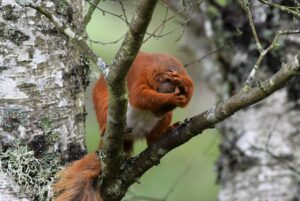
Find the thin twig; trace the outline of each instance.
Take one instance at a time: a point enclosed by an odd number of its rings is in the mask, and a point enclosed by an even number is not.
[[[86,27],[90,21],[93,14],[97,6],[101,0],[94,0],[92,3],[91,2],[87,13],[84,18],[82,23],[83,23],[85,29]],[[84,0],[88,2],[90,1]]]
[[[170,34],[174,32],[178,29],[179,25],[172,30],[167,33],[163,34],[161,34],[167,22],[179,16],[184,16],[189,15],[189,11],[190,7],[199,5],[203,2],[201,0],[200,2],[192,3],[189,4],[189,7],[185,7],[181,9],[176,9],[176,10],[175,14],[169,17],[166,17],[167,16],[165,13],[165,17],[164,19],[160,25],[156,27],[154,31],[151,33],[146,33],[148,37],[144,39],[143,43],[147,42],[150,38],[154,37],[156,38],[163,37]],[[190,19],[194,19],[195,18],[191,16],[190,18],[186,18],[185,22],[179,26],[185,25],[186,24],[192,20]],[[161,3],[165,3],[165,4],[170,6],[168,1],[161,1]],[[159,32],[159,34],[155,34],[158,32]],[[171,9],[175,10],[174,8]],[[173,6],[172,4],[171,8]]]
[[[249,6],[249,4],[246,4],[244,0],[237,0],[239,4],[246,14],[248,18],[249,22],[249,24],[251,28],[254,38],[255,39],[257,48],[259,52],[262,52],[263,48],[260,41],[256,30],[255,27],[251,12]]]
[[[101,8],[100,7],[89,0],[84,0],[87,2],[91,5],[95,7],[95,8],[103,13],[104,14],[102,15],[107,14],[111,15],[120,19],[126,23],[126,21],[123,17],[122,19],[122,15],[119,15],[114,13]]]
[[[293,34],[300,34],[300,30],[288,30],[284,31],[278,31],[275,35],[272,42],[271,43],[267,48],[261,51],[259,56],[255,64],[248,77],[246,81],[246,87],[245,89],[251,86],[254,81],[258,70],[260,66],[262,61],[267,53],[268,53],[274,48],[278,46],[278,41],[280,36],[284,35]]]
[[[289,7],[278,4],[273,3],[266,0],[258,0],[262,3],[268,5],[272,7],[277,8],[282,11],[289,13],[297,17],[300,17],[300,13],[299,11],[295,11],[291,9],[292,7],[289,8]],[[299,9],[299,7],[294,7],[294,8],[298,9],[297,8]]]
[[[177,177],[173,183],[173,184],[166,194],[162,200],[165,201],[167,200],[174,191],[177,185],[180,184],[181,179],[185,176],[187,175],[187,171],[188,173],[191,168],[193,163],[193,160],[190,160],[184,169]]]
[[[162,23],[158,26],[157,26],[153,32],[151,33],[147,33],[148,37],[144,39],[143,43],[147,42],[151,37],[156,36],[156,32],[157,32],[163,27],[164,27],[167,22],[175,18],[177,14],[176,14],[172,16],[171,16],[166,19],[164,19]]]
[[[27,4],[26,7],[29,7],[34,9],[46,17],[53,23],[55,27],[59,32],[64,34],[70,41],[77,48],[89,59],[89,61],[95,65],[102,64],[103,68],[107,66],[102,60],[102,59],[95,54],[86,43],[85,39],[80,35],[79,35],[67,25],[52,13],[50,12],[46,9],[42,7],[35,4]]]
[[[107,42],[97,41],[92,39],[88,39],[89,42],[96,44],[104,45],[115,44],[122,40],[125,36],[125,34],[123,35],[117,39],[113,41]]]
[[[168,14],[169,8],[167,7],[165,7],[165,12],[164,19],[162,23],[164,25],[162,25],[160,30],[158,34],[158,35],[162,34],[163,31],[165,27],[167,16],[168,18]]]
[[[126,12],[126,9],[122,1],[121,0],[117,0],[118,4],[119,3],[124,16],[126,24],[128,25],[129,23]]]
[[[198,59],[186,64],[184,64],[184,67],[187,68],[187,67],[196,63],[199,63],[204,59],[209,56],[222,50],[225,50],[223,49],[226,45],[227,44],[223,44],[223,45],[216,49],[209,52]]]

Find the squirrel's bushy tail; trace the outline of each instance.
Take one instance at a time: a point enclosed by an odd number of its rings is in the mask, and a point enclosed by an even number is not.
[[[60,179],[53,186],[55,197],[54,201],[102,201],[100,194],[99,189],[97,189],[97,178],[100,172],[100,162],[97,157],[96,153],[92,153],[87,155],[83,158],[75,162],[65,169],[61,171],[58,175]]]

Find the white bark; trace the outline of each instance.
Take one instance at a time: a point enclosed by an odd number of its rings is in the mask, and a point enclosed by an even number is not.
[[[0,187],[0,200],[3,201],[29,201],[25,196],[20,193],[21,192],[20,187],[14,180],[4,173],[0,172],[0,182],[1,180]]]
[[[221,157],[217,165],[220,187],[219,201],[290,201],[299,200],[300,196],[299,175],[300,152],[299,148],[300,142],[299,136],[300,110],[295,108],[297,96],[292,100],[287,96],[291,96],[291,90],[298,94],[300,88],[296,86],[291,89],[285,88],[252,107],[238,112],[232,117],[222,123],[222,130],[223,140],[221,146]],[[227,99],[229,94],[240,89],[251,71],[251,64],[255,63],[255,57],[253,53],[253,43],[231,37],[229,37],[235,45],[226,50],[222,50],[202,61],[205,78],[212,84],[213,88],[221,99]],[[242,29],[243,37],[249,39],[254,37],[242,28],[249,26],[246,17],[238,10],[236,5],[230,4],[219,9],[225,13],[213,21],[206,13],[206,3],[211,6],[209,1],[203,3],[199,15],[204,16],[202,21],[204,29],[200,32],[190,29],[185,32],[185,47],[193,51],[198,59],[199,58],[220,46],[220,40],[234,34],[233,27]],[[252,13],[261,41],[266,42],[267,31],[275,32],[280,26],[284,30],[294,26],[287,22],[287,18],[282,17],[275,8],[270,16],[271,11],[267,10],[268,6],[262,6],[258,1],[250,2],[253,6]],[[268,58],[263,59],[269,61],[260,66],[258,79],[264,80],[276,71],[276,66],[281,66],[280,62],[299,53],[299,47],[297,43],[296,37],[285,37],[285,46]],[[212,25],[212,34],[210,26],[204,26],[208,23]],[[267,15],[273,19],[267,22]],[[295,78],[293,83],[300,83]],[[232,85],[236,88],[231,89],[228,85]],[[268,30],[266,23],[272,28]]]
[[[85,113],[85,104],[84,93],[87,82],[87,66],[82,63],[79,52],[72,48],[65,37],[57,32],[51,22],[32,9],[19,6],[14,0],[1,0],[0,5],[0,120],[0,148],[1,168],[0,175],[1,179],[0,200],[32,200],[36,192],[37,186],[32,185],[32,189],[27,185],[25,190],[21,184],[20,179],[6,166],[14,163],[5,160],[6,149],[15,151],[19,150],[13,147],[17,139],[23,141],[19,145],[28,148],[28,153],[35,153],[20,155],[29,160],[35,160],[34,155],[43,161],[45,156],[50,153],[57,153],[51,160],[44,159],[49,162],[53,161],[52,165],[59,164],[58,159],[64,162],[78,158],[85,152],[84,139]],[[72,21],[74,25],[78,25],[83,16],[83,0],[78,0],[70,2]],[[55,14],[57,5],[54,1],[43,1],[42,5]],[[43,169],[42,163],[37,162],[36,166]],[[64,11],[70,8],[60,7]],[[65,18],[64,13],[58,17]]]
[[[293,104],[287,100],[286,90],[282,89],[271,96],[264,101],[245,110],[240,111],[224,123],[222,129],[224,139],[221,148],[223,154],[219,162],[219,169],[221,188],[219,196],[219,201],[235,201],[242,200],[253,201],[260,200],[287,201],[296,200],[299,195],[299,170],[297,173],[297,168],[299,164],[299,144],[300,146],[299,135],[300,111],[293,108]]]

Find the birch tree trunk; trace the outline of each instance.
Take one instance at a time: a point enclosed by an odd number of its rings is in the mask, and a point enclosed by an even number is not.
[[[239,200],[256,201],[261,200],[286,201],[299,200],[300,196],[299,174],[300,154],[299,149],[300,141],[299,134],[300,112],[299,108],[300,78],[298,77],[290,82],[288,86],[275,93],[265,100],[251,107],[238,112],[238,113],[221,124],[221,131],[223,135],[223,140],[221,146],[221,156],[218,162],[218,171],[221,188],[219,196],[219,201],[235,201]],[[288,22],[291,16],[253,1],[251,13],[260,39],[266,47],[272,37],[266,33],[269,31],[291,29],[299,27],[299,21]],[[295,37],[286,37],[282,43],[280,48],[271,52],[269,56],[265,58],[264,63],[259,73],[258,79],[262,80],[274,72],[280,63],[285,62],[299,54],[299,36]],[[242,72],[241,67],[246,67],[252,59],[254,54],[251,43],[253,47],[253,42],[249,41],[249,43],[242,41],[237,42],[237,47],[231,57],[229,57],[229,74],[236,77],[233,79],[228,77],[227,81],[234,83],[235,87],[239,87],[245,81],[250,70]],[[254,38],[250,32],[249,37]],[[244,78],[239,81],[238,77]],[[246,33],[245,27],[242,31]]]
[[[219,161],[219,169],[221,189],[219,196],[219,201],[236,200],[245,200],[250,201],[261,200],[284,201],[299,200],[299,170],[297,170],[299,166],[299,147],[300,143],[299,136],[300,111],[294,108],[292,103],[288,99],[286,88],[281,91],[277,92],[261,103],[239,112],[223,124],[222,131],[224,135],[221,149],[223,153]]]
[[[84,94],[88,81],[87,73],[88,67],[81,56],[79,51],[72,47],[64,35],[58,32],[48,20],[34,9],[21,7],[15,0],[2,0],[0,4],[0,157],[1,161],[0,178],[0,200],[6,201],[15,200],[49,200],[51,196],[49,191],[53,176],[60,166],[68,161],[80,158],[85,152],[84,138],[85,120],[86,115]],[[49,0],[41,2],[43,6],[78,29],[80,29],[83,15],[84,0],[66,1]]]
[[[217,163],[218,181],[220,185],[219,201],[238,201],[242,200],[249,201],[295,201],[300,199],[299,171],[300,157],[300,131],[299,127],[300,121],[299,99],[300,89],[300,78],[298,77],[291,81],[288,86],[275,93],[265,100],[247,109],[243,109],[230,118],[224,121],[219,127],[223,137],[221,145],[221,157]],[[187,29],[182,45],[195,53],[196,58],[200,58],[212,51],[216,53],[200,61],[203,67],[203,75],[217,93],[221,100],[225,100],[238,89],[242,88],[255,62],[258,53],[248,20],[237,2],[222,5],[210,2],[203,3],[194,14],[194,18],[201,19],[202,25],[194,23],[194,27]],[[293,21],[293,17],[285,13],[255,1],[251,3],[251,12],[257,32],[262,44],[266,47],[271,42],[276,30],[295,29],[299,28],[299,22],[298,18]],[[274,50],[263,60],[263,64],[258,73],[258,79],[263,80],[279,69],[280,65],[299,54],[299,36],[286,37],[279,48]],[[218,14],[211,14],[212,9],[217,10]]]
[[[78,49],[86,50],[94,63],[102,64],[101,60],[86,46],[83,22],[83,0],[67,1],[56,0],[39,2],[43,5],[34,9],[18,6],[25,0],[1,0],[0,5],[0,73],[0,146],[1,172],[0,200],[51,200],[50,186],[56,173],[64,163],[81,157],[86,152],[83,140],[85,116],[84,101],[84,92],[88,82],[88,67]],[[294,175],[300,176],[296,168],[299,163],[298,136],[299,109],[298,111],[300,85],[298,79],[294,79],[291,85],[275,94],[267,100],[237,114],[223,124],[224,140],[221,146],[223,153],[218,164],[219,181],[222,185],[219,200],[297,200],[299,196],[299,182]],[[216,85],[221,83],[223,87],[215,87],[222,98],[240,89],[250,71],[257,52],[249,31],[247,21],[240,17],[241,13],[233,12],[239,9],[234,4],[222,5],[212,2],[211,6],[220,11],[215,17],[211,9],[203,9],[203,25],[191,19],[192,28],[188,30],[186,44],[198,55],[205,50],[214,48],[227,41],[236,42],[231,51],[221,50],[207,62],[206,73]],[[148,169],[157,163],[168,151],[197,134],[187,130],[187,135],[170,146],[165,142],[168,137],[177,136],[177,132],[160,140],[156,146],[166,148],[156,150],[153,144],[138,157],[125,164],[130,166],[120,171],[113,164],[122,167],[121,146],[107,146],[104,152],[108,152],[115,148],[120,157],[107,161],[115,171],[107,170],[110,174],[106,179],[106,186],[113,187],[113,191],[103,194],[106,200],[113,196],[115,200],[120,200],[130,185]],[[116,69],[121,69],[124,77],[141,43],[152,12],[147,13],[149,6],[154,10],[155,2],[146,1],[145,10],[140,9],[137,16],[148,17],[146,22],[136,23],[139,17],[133,17],[133,25],[127,34],[124,45],[117,56]],[[283,27],[290,18],[281,15],[273,9],[255,6],[255,23],[262,41],[268,45],[270,37],[262,28],[273,29],[278,26]],[[290,58],[299,53],[298,41],[290,38],[292,44],[270,55],[263,64],[259,79],[263,80],[279,69],[282,58]],[[209,43],[204,48],[195,42],[204,33],[209,40],[201,40]],[[117,111],[123,111],[127,104],[108,106],[116,109],[113,115],[118,116]],[[116,135],[121,131],[112,126],[114,132],[110,133],[121,144],[122,140]],[[196,8],[188,17],[199,14]],[[125,94],[123,86],[116,94]],[[237,35],[236,30],[242,30],[242,36]],[[134,51],[122,54],[130,48]],[[293,25],[299,27],[299,21]],[[111,188],[102,188],[103,192]],[[189,129],[189,125],[181,128]],[[196,1],[195,6],[201,5]],[[283,21],[276,22],[283,17]],[[77,31],[81,33],[78,38]],[[56,18],[50,13],[55,13]],[[52,19],[51,23],[46,19]],[[115,178],[115,172],[119,175]],[[84,21],[89,20],[89,16]],[[116,79],[116,74],[112,73]]]

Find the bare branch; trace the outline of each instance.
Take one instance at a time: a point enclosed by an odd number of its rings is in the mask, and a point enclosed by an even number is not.
[[[181,183],[180,182],[184,176],[186,176],[190,169],[191,169],[193,160],[191,160],[186,166],[182,172],[178,175],[176,179],[173,183],[173,184],[166,194],[162,200],[165,201],[167,201],[170,196],[174,191],[177,185]]]
[[[292,9],[286,6],[285,6],[278,4],[273,3],[266,0],[260,0],[258,1],[264,4],[268,5],[272,7],[277,8],[282,11],[286,12],[293,15],[297,17],[300,17],[300,13],[299,11],[295,11]],[[299,9],[299,7],[297,8],[296,6],[295,9]]]
[[[101,8],[96,4],[92,2],[89,0],[84,0],[87,2],[96,9],[102,12],[104,14],[102,15],[107,14],[108,14],[113,16],[119,18],[127,24],[126,18],[125,20],[122,15],[119,15],[109,11],[105,10]],[[93,0],[95,1],[97,0]]]
[[[250,86],[254,80],[260,65],[262,61],[266,54],[272,50],[274,48],[278,46],[278,41],[280,36],[290,34],[300,34],[300,30],[288,30],[284,31],[278,31],[275,36],[273,40],[269,46],[265,49],[261,51],[259,56],[255,64],[248,77],[246,81],[246,87],[250,87]]]
[[[190,62],[191,63],[184,64],[184,67],[187,68],[187,67],[196,63],[199,63],[207,57],[208,57],[213,54],[218,52],[224,50],[224,49],[226,46],[230,46],[230,44],[223,44],[223,45],[209,52],[198,59]]]
[[[92,39],[88,39],[89,42],[97,44],[104,45],[115,44],[122,40],[125,36],[125,34],[123,35],[117,39],[113,41],[107,42],[97,41]]]
[[[252,104],[257,103],[285,85],[291,78],[300,74],[300,67],[299,60],[297,57],[295,61],[284,64],[278,72],[262,83],[260,87],[251,88],[246,92],[242,89],[235,95],[230,98],[226,101],[204,112],[189,119],[186,119],[184,123],[178,126],[167,134],[157,142],[146,149],[138,156],[131,159],[124,164],[125,167],[122,176],[119,181],[121,183],[120,190],[126,189],[148,170],[150,168],[159,163],[160,159],[170,151],[186,142],[195,136],[201,133],[206,129],[214,127],[218,123],[229,117],[239,110]]]
[[[72,39],[76,37],[76,35],[74,31],[69,27],[64,24],[60,19],[46,9],[42,7],[35,4],[30,3],[30,4],[25,5],[25,7],[29,7],[34,9],[38,12],[47,17],[54,25],[58,30],[59,31],[65,35],[69,38]]]
[[[183,6],[181,6],[179,5],[177,0],[161,0],[161,2],[162,2],[170,8],[176,13],[176,15],[181,17],[184,19],[193,19],[194,17],[193,15],[194,11],[192,10],[191,9],[195,7],[197,8],[201,7],[200,6],[203,2],[203,0],[197,1],[192,1],[188,3],[187,3],[183,1]],[[203,26],[203,22],[200,20],[192,20],[188,22],[195,27],[201,27]]]
[[[117,0],[118,4],[119,3],[124,16],[126,24],[128,25],[129,23],[126,12],[126,9],[122,1],[121,0]]]
[[[46,9],[40,6],[33,4],[28,4],[24,7],[29,7],[34,9],[40,13],[45,16],[53,23],[55,27],[59,32],[65,34],[63,35],[67,36],[71,43],[81,51],[87,58],[90,62],[99,67],[101,71],[105,71],[107,69],[107,65],[101,58],[96,55],[86,43],[86,40],[81,35],[77,35],[77,33],[71,29],[68,25],[66,25],[57,17]]]
[[[61,33],[62,33],[75,45],[94,65],[98,65],[100,63],[106,66],[103,62],[101,58],[100,58],[90,49],[86,43],[85,38],[84,38],[80,35],[79,35],[67,25],[66,25],[57,17],[53,14],[48,11],[44,8],[40,6],[33,4],[29,4],[24,6],[32,8],[34,9],[40,13],[48,18],[54,25],[57,30]]]
[[[85,29],[88,23],[89,23],[94,12],[97,7],[98,3],[99,5],[100,0],[93,0],[93,2],[91,2],[87,0],[84,0],[89,3],[90,3],[90,5],[88,11],[83,20],[84,29]]]
[[[165,8],[166,9],[164,18],[161,24],[156,27],[152,33],[146,33],[147,37],[147,38],[144,39],[144,43],[148,41],[149,39],[153,37],[156,38],[160,38],[169,35],[173,33],[181,27],[179,26],[184,26],[188,24],[188,23],[192,23],[192,24],[199,21],[200,20],[194,20],[199,17],[195,17],[190,14],[191,10],[190,9],[194,6],[199,6],[202,2],[203,1],[197,2],[193,2],[186,6],[187,7],[180,8],[176,5],[175,7],[176,2],[166,1],[161,1],[161,5],[162,4]],[[182,23],[181,23],[171,30],[166,33],[162,33],[164,30],[167,23],[177,17],[179,17],[180,16],[182,17],[186,20]],[[168,3],[171,9],[172,8],[175,12],[175,14],[171,16],[168,17],[169,9],[169,7],[166,7],[162,2],[164,3]],[[189,18],[184,17],[186,16],[189,16]]]
[[[159,35],[162,34],[163,31],[165,27],[165,23],[168,16],[169,8],[167,7],[165,7],[165,12],[164,19],[162,23],[162,24],[159,34],[158,32]]]
[[[248,18],[249,22],[249,24],[251,28],[254,38],[256,42],[257,50],[258,48],[259,52],[262,52],[263,48],[261,44],[256,30],[255,27],[252,16],[250,9],[248,4],[245,3],[245,0],[237,0],[237,1],[246,14]]]
[[[139,0],[137,3],[136,11],[129,25],[129,29],[127,32],[124,40],[113,61],[113,63],[106,77],[109,90],[109,100],[108,119],[106,127],[106,132],[104,138],[104,145],[101,159],[102,167],[102,175],[101,195],[104,200],[119,200],[126,192],[119,192],[115,186],[117,185],[116,181],[123,159],[123,136],[126,120],[127,99],[125,86],[125,77],[142,44],[144,36],[151,19],[157,0]]]

